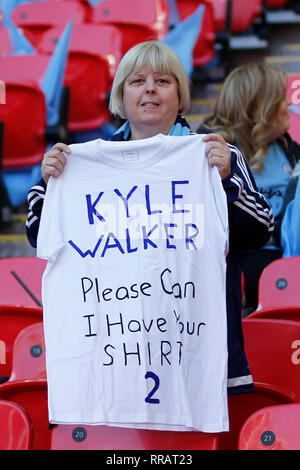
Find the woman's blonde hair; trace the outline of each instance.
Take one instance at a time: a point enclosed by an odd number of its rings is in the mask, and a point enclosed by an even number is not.
[[[132,73],[134,73],[147,64],[155,72],[164,72],[172,74],[176,79],[178,84],[179,104],[179,108],[178,112],[182,114],[186,113],[190,105],[190,95],[188,79],[183,66],[181,62],[175,53],[170,47],[163,43],[158,41],[146,41],[138,44],[130,49],[123,57],[118,67],[113,83],[110,98],[109,108],[111,113],[120,117],[126,119],[126,113],[123,104],[123,89],[126,78]]]
[[[269,138],[272,119],[286,95],[287,78],[284,70],[267,64],[251,64],[236,68],[229,74],[225,81],[219,96],[214,104],[213,113],[204,120],[204,124],[211,128],[214,132],[222,134],[227,141],[236,145],[244,155],[252,170],[259,171],[263,168],[263,158],[270,144]]]

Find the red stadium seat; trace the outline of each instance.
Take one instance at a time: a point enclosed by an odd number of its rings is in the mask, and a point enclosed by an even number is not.
[[[230,52],[231,49],[241,49],[266,48],[266,40],[260,40],[260,35],[266,33],[264,25],[265,22],[263,14],[263,0],[255,0],[251,1],[245,0],[209,0],[214,9],[214,22],[216,34],[216,39],[222,46],[222,52],[225,62],[225,74],[230,72],[234,66]],[[257,18],[263,22],[258,33],[256,22]]]
[[[243,320],[243,328],[244,334],[245,350],[249,365],[254,381],[263,385],[277,390],[286,395],[294,402],[300,402],[300,324],[298,321],[267,319],[250,319],[248,318]]]
[[[263,0],[253,0],[250,2],[247,0],[232,0],[232,6],[231,29],[231,33],[238,33],[246,31],[251,28],[256,18],[260,17],[262,10]]]
[[[29,307],[42,307],[41,292],[41,286],[42,276],[46,266],[46,261],[35,257],[16,257],[14,258],[6,258],[0,259],[0,297],[2,306],[8,305],[9,306],[15,305]]]
[[[300,319],[300,298],[299,279],[300,257],[294,257],[282,258],[272,262],[265,268],[260,277],[258,293],[258,306],[257,310],[250,314],[247,318],[263,318],[261,317],[271,318]]]
[[[300,307],[272,307],[274,308],[269,308],[265,310],[257,310],[246,317],[249,319],[260,319],[264,318],[267,319],[271,319],[295,321],[300,321]]]
[[[5,400],[10,401],[19,405],[25,409],[29,416],[33,426],[33,439],[32,450],[50,450],[50,444],[51,432],[49,428],[48,417],[47,392],[47,381],[43,379],[40,380],[31,380],[7,382],[1,385],[0,386],[0,400]]]
[[[83,23],[87,19],[86,14],[87,14],[85,6],[81,3],[68,1],[53,1],[44,2],[44,1],[21,4],[15,8],[12,14],[12,20],[17,26],[21,28],[23,32],[38,52],[40,43],[45,32],[50,28],[57,25],[61,25],[65,26],[69,21],[73,21],[74,24]]]
[[[265,0],[265,3],[268,8],[275,8],[280,7],[288,3],[289,0]]]
[[[259,410],[249,417],[242,427],[239,438],[239,450],[300,450],[300,404],[284,404],[286,405],[271,406]]]
[[[225,30],[227,23],[228,8],[227,1],[221,0],[208,0],[211,4],[213,8],[214,28],[216,32],[221,32]],[[200,3],[199,0],[198,3]]]
[[[127,0],[125,3],[124,0],[107,0],[102,2],[93,9],[92,22],[96,23],[116,25],[122,33],[122,54],[135,45],[140,42],[148,40],[160,40],[168,33],[168,17],[169,9],[166,0],[148,0],[146,3],[139,0]]]
[[[83,6],[85,10],[85,15],[84,13],[85,20],[86,22],[90,22],[93,8],[89,0],[57,0],[55,1],[60,1],[76,3],[82,4],[80,5]]]
[[[201,4],[205,5],[205,9],[202,22],[202,27],[195,45],[193,53],[193,60],[194,66],[200,66],[208,63],[215,57],[215,38],[214,15],[213,7],[209,0],[177,0],[178,13],[181,21],[185,20],[188,16],[192,15],[199,6]]]
[[[29,325],[35,323],[42,321],[42,309],[38,307],[7,306],[6,306],[0,306],[0,373],[1,381],[7,380],[11,376],[12,364],[13,346],[16,338],[20,331]]]
[[[231,14],[228,18],[228,0],[209,0],[214,9],[214,22],[216,32],[223,32],[228,24],[229,24],[231,33],[239,33],[248,30],[252,26],[255,19],[260,16],[262,8],[262,0],[255,0],[250,2],[246,0],[231,0]]]
[[[107,104],[107,95],[111,88],[112,81],[121,58],[121,32],[115,27],[110,25],[80,24],[73,26],[71,39],[69,47],[69,54],[65,74],[64,86],[68,87],[70,91],[70,103],[68,127],[70,131],[87,130],[97,128],[103,125],[110,117]],[[46,54],[51,54],[57,42],[63,31],[63,26],[49,29],[45,34],[41,43],[41,51]]]
[[[213,18],[214,30],[217,32],[222,32],[226,27],[229,19],[230,31],[233,33],[239,33],[247,30],[252,26],[255,19],[261,15],[262,6],[263,0],[254,0],[250,2],[247,0],[231,0],[231,10],[228,10],[228,4],[227,0],[204,0],[206,1],[198,0],[178,0],[178,8],[180,12],[180,16],[184,18],[189,15],[201,4],[210,3],[213,10]],[[230,16],[228,19],[228,11],[232,11]]]
[[[255,392],[246,394],[232,395],[228,397],[230,432],[211,434],[188,432],[181,433],[108,427],[104,426],[56,425],[52,431],[51,450],[103,450],[107,449],[130,450],[153,450],[157,449],[164,450],[190,449],[207,450],[232,450],[237,449],[239,432],[246,419],[255,411],[263,407],[273,405],[291,403],[290,397],[275,390],[257,385]]]
[[[47,143],[44,134],[46,126],[46,105],[44,95],[40,88],[40,82],[46,69],[49,60],[48,56],[25,55],[21,56],[4,57],[0,58],[0,76],[6,87],[6,106],[0,106],[0,121],[4,123],[3,151],[2,168],[13,168],[29,166],[40,163],[47,147]]]
[[[259,384],[255,384],[255,392],[232,395],[228,395],[229,423],[230,430],[226,433],[221,433],[219,437],[219,450],[236,450],[238,446],[239,433],[244,423],[252,413],[264,407],[281,404],[292,403],[292,400],[286,395],[270,387],[264,387]]]
[[[32,425],[29,417],[26,411],[21,407],[14,403],[0,399],[0,426],[1,430],[0,437],[0,450],[31,450],[33,434],[32,431]]]
[[[138,429],[120,428],[107,426],[65,425],[57,425],[52,429],[51,446],[51,450],[151,450],[178,450],[182,449],[189,450],[218,450],[218,435],[198,432],[192,432],[158,431]]]
[[[45,348],[43,323],[39,322],[28,326],[22,330],[20,332],[16,338],[13,346],[12,359],[12,372],[9,381],[36,379],[46,379]]]

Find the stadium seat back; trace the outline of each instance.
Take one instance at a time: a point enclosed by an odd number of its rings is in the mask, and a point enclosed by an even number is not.
[[[288,3],[289,0],[265,0],[266,6],[269,8],[275,8],[283,6]]]
[[[255,19],[261,15],[263,0],[254,0],[250,2],[246,0],[232,0],[231,7],[231,14],[229,18],[227,17],[228,13],[228,4],[227,0],[209,0],[213,7],[214,13],[214,21],[215,29],[218,33],[224,31],[229,21],[231,33],[240,33],[247,30],[252,26]]]
[[[246,31],[253,26],[253,24],[256,18],[260,17],[262,12],[263,0],[253,0],[250,2],[247,0],[232,0],[231,30],[232,33],[240,33]]]
[[[236,450],[238,447],[238,443],[240,431],[244,423],[252,413],[264,407],[281,404],[292,403],[292,401],[289,396],[274,389],[255,383],[255,390],[250,393],[236,394],[228,396],[229,424],[229,432],[221,433],[219,437],[219,450]]]
[[[69,49],[70,53],[75,52],[88,53],[102,60],[105,60],[105,66],[108,67],[110,86],[112,83],[122,56],[121,49],[122,36],[118,28],[112,25],[100,24],[78,24],[73,27]],[[48,35],[47,34],[45,40],[48,39]],[[51,37],[49,31],[49,40]],[[60,28],[61,34],[62,32],[62,28]],[[53,33],[55,33],[55,29],[53,29]]]
[[[177,432],[145,430],[141,429],[120,428],[107,426],[65,425],[56,425],[52,431],[51,446],[51,450],[104,450],[108,449],[129,450],[178,450],[182,449],[207,450],[218,450],[218,438],[217,434],[209,434],[198,432]]]
[[[21,4],[15,8],[12,14],[12,20],[22,31],[36,49],[38,50],[44,34],[50,28],[57,25],[65,25],[71,20],[73,24],[82,23],[86,20],[86,9],[83,4],[76,2],[54,1],[40,2],[36,2]]]
[[[300,307],[275,307],[266,309],[256,310],[246,317],[249,319],[274,319],[281,320],[300,321]]]
[[[41,162],[47,145],[44,135],[46,124],[46,106],[45,97],[40,88],[40,81],[48,63],[50,57],[31,55],[22,56],[0,57],[0,75],[5,84],[6,90],[6,105],[0,107],[0,121],[4,122],[3,153],[3,157],[2,164],[3,168],[13,168],[30,166]]]
[[[227,1],[219,0],[209,0],[209,1],[212,5],[213,8],[214,26],[216,32],[223,32],[226,26],[227,14]]]
[[[13,346],[16,338],[20,331],[27,327],[28,325],[42,321],[42,309],[38,307],[7,306],[0,306],[0,347],[1,351],[0,358],[0,378],[5,377],[9,378],[11,376],[12,364]]]
[[[30,419],[27,413],[23,408],[16,404],[5,400],[0,400],[0,424],[1,428],[0,439],[0,450],[31,450],[33,434],[32,433],[32,427]]]
[[[84,8],[85,12],[84,14],[85,22],[90,22],[91,20],[91,16],[93,8],[92,4],[88,1],[90,0],[60,0],[62,1],[72,3],[78,3]]]
[[[294,257],[282,258],[274,261],[267,266],[263,271],[259,279],[258,302],[258,308],[256,313],[259,315],[260,311],[264,311],[292,307],[296,308],[300,307],[300,283],[299,279],[300,261],[300,257],[296,256]]]
[[[41,294],[42,276],[46,266],[46,261],[32,256],[22,257],[4,258],[0,259],[0,296],[2,308],[5,306],[12,306],[17,305],[18,307],[41,307],[42,303]]]
[[[43,322],[39,322],[30,325],[20,331],[13,345],[12,360],[12,371],[9,381],[17,380],[38,379],[46,379],[45,348]]]
[[[110,427],[104,426],[58,425],[52,430],[51,445],[51,450],[98,450],[102,449],[137,450],[153,450],[157,449],[164,450],[192,449],[205,450],[237,450],[239,433],[246,419],[254,412],[263,407],[280,404],[291,403],[291,399],[286,395],[270,388],[257,385],[253,393],[246,394],[230,395],[228,399],[230,432],[211,434],[188,432],[181,433],[177,432],[153,431]]]
[[[194,13],[197,8],[202,4],[205,6],[202,22],[202,26],[193,51],[193,60],[194,66],[198,66],[205,65],[213,59],[215,55],[215,36],[214,13],[213,6],[209,0],[178,0],[177,3],[180,20],[182,21]]]
[[[8,57],[0,58],[0,67],[1,79],[5,81],[13,81],[17,82],[22,81],[30,81],[39,84],[43,78],[45,72],[49,61],[49,56],[38,54],[26,54],[24,55],[17,55]]]
[[[244,424],[241,430],[239,438],[239,450],[300,450],[300,404],[296,404],[289,404],[266,407],[252,414]]]
[[[103,60],[95,59],[95,56],[89,55],[85,53],[73,53],[70,57],[66,70],[65,86],[70,88],[69,120],[68,125],[69,130],[74,132],[82,130],[88,130],[97,128],[106,123],[109,119],[109,115],[108,106],[106,101],[107,85],[107,67]]]
[[[107,95],[110,90],[113,78],[121,58],[121,33],[115,26],[107,25],[81,24],[83,25],[74,25],[72,33],[67,64],[65,74],[64,85],[70,89],[69,128],[72,131],[93,129],[102,126],[109,118]],[[56,27],[48,30],[43,39],[41,49],[43,53],[51,54],[63,30],[63,27]]]
[[[149,0],[146,2],[141,2],[138,0],[128,0],[125,2],[122,0],[108,0],[102,2],[93,9],[92,20],[93,23],[110,24],[117,26],[120,30],[122,34],[122,54],[136,44],[143,41],[150,40],[160,40],[168,33],[168,27],[169,9],[166,0]]]
[[[6,103],[9,105],[1,107],[0,112],[0,121],[4,122],[3,153],[3,168],[7,169],[12,168],[30,166],[41,162],[46,146],[43,136],[38,130],[45,128],[46,120],[45,122],[46,112],[43,92],[32,84],[6,82]]]
[[[292,401],[300,401],[300,322],[296,321],[269,319],[252,319],[248,318],[243,320],[243,328],[244,334],[245,350],[249,365],[254,381],[273,388],[289,396]]]
[[[24,408],[29,416],[33,427],[33,437],[32,450],[50,450],[50,442],[51,432],[49,428],[48,415],[47,392],[47,381],[43,379],[40,380],[30,380],[7,382],[1,385],[0,386],[0,399],[10,401]]]

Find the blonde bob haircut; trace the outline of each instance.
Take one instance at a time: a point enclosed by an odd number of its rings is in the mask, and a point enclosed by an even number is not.
[[[269,138],[272,127],[272,120],[281,103],[286,98],[287,77],[284,70],[267,64],[249,64],[235,69],[229,74],[214,105],[212,114],[203,121],[213,131],[222,135],[229,142],[237,146],[244,155],[252,170],[260,171],[264,168],[263,158],[270,145]]]
[[[123,89],[126,78],[132,73],[136,72],[146,65],[150,67],[155,72],[171,73],[176,79],[178,84],[179,106],[178,113],[183,114],[188,111],[190,104],[190,95],[188,79],[183,66],[181,62],[173,50],[165,44],[159,41],[146,41],[138,44],[131,48],[123,57],[118,67],[113,83],[110,98],[109,108],[111,113],[125,119],[127,118],[123,103]]]

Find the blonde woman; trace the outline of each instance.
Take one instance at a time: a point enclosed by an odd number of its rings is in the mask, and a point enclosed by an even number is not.
[[[144,139],[160,134],[176,136],[187,136],[192,134],[188,123],[182,115],[188,111],[190,100],[188,80],[181,63],[173,51],[166,45],[157,41],[149,41],[135,46],[124,55],[116,73],[111,93],[110,111],[126,120],[124,124],[110,139],[116,141],[123,141]],[[245,161],[238,149],[227,144],[221,135],[212,134],[204,137],[206,144],[206,155],[210,165],[217,167],[226,193],[228,205],[230,234],[230,249],[227,258],[227,283],[226,290],[228,333],[228,393],[240,393],[252,391],[254,386],[244,350],[241,316],[241,289],[240,250],[260,247],[268,240],[273,229],[273,218],[271,209],[263,197],[254,187],[253,179]],[[58,142],[45,156],[42,165],[42,180],[30,190],[28,197],[29,208],[26,224],[26,231],[30,244],[35,247],[47,183],[50,177],[57,177],[63,171],[66,159],[64,153],[71,153],[67,145]],[[187,153],[186,160],[191,156]]]
[[[265,248],[244,253],[242,263],[245,276],[245,284],[246,304],[250,311],[256,309],[257,303],[258,279],[265,266],[283,255],[280,242],[280,230],[283,213],[287,203],[286,196],[291,173],[300,156],[300,146],[289,137],[288,130],[290,125],[288,108],[291,103],[286,95],[287,77],[283,70],[267,64],[253,64],[238,67],[229,74],[215,103],[213,111],[204,121],[198,132],[212,131],[220,134],[229,142],[234,144],[241,150],[251,169],[259,191],[263,194],[272,208],[275,220],[275,230]]]

